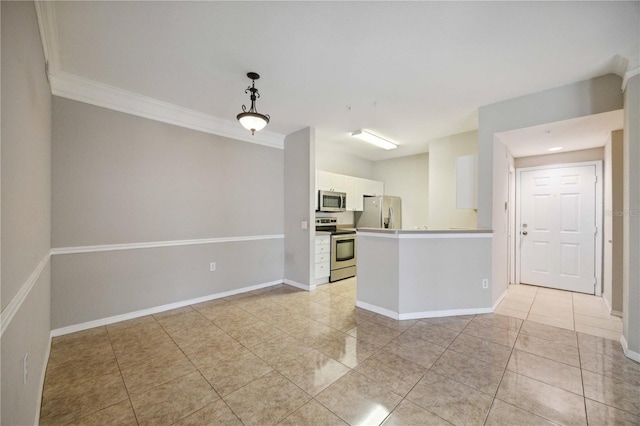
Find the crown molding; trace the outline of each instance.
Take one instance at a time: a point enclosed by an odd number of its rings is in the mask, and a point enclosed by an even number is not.
[[[51,87],[52,94],[58,96],[178,126],[225,137],[275,148],[283,149],[285,135],[264,130],[252,135],[236,121],[224,119],[185,108],[62,71],[54,1],[36,1],[35,6],[45,59],[47,64],[47,74]]]
[[[640,74],[640,66],[632,69],[626,72],[624,75],[622,83],[622,89],[623,93],[626,89],[626,86],[628,82],[628,80],[637,75]]]
[[[59,46],[57,34],[58,35],[54,5],[54,1],[35,1],[35,7],[45,60],[47,64],[47,72],[48,76],[57,73],[60,69]]]
[[[262,131],[253,136],[237,122],[223,119],[131,92],[61,71],[50,75],[51,88],[54,95],[114,110],[162,122],[203,132],[276,148],[283,149],[284,145],[284,135],[267,131]]]

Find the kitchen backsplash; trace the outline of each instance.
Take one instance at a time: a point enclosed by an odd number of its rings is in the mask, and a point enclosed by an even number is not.
[[[316,212],[315,215],[316,218],[321,217],[337,217],[337,225],[350,225],[355,223],[354,216],[354,212],[350,211],[345,212]]]

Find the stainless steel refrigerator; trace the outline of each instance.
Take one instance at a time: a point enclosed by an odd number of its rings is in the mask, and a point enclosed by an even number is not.
[[[397,229],[402,229],[402,220],[401,201],[400,197],[392,196],[376,196],[374,197],[364,196],[364,207],[361,213],[356,215],[357,220],[356,227],[380,228]]]

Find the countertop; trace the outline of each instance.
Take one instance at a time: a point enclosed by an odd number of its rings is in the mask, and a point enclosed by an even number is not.
[[[433,229],[423,230],[425,229],[415,230],[390,229],[372,228],[357,228],[357,232],[377,233],[386,234],[398,235],[405,234],[485,234],[494,232],[490,229],[440,229],[442,230]]]

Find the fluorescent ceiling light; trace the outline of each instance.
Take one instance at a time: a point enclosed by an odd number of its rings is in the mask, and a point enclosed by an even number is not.
[[[360,130],[354,131],[351,135],[381,148],[388,150],[397,148],[397,145],[380,137],[368,132],[364,130]]]
[[[564,148],[560,146],[556,146],[556,147],[549,148],[548,151],[552,152],[559,151],[563,149]]]

